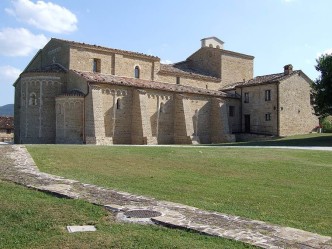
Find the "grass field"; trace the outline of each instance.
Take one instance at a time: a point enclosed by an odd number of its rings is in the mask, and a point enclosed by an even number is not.
[[[308,146],[309,146],[332,147],[332,133],[320,133],[322,134],[312,133],[314,134],[299,135],[288,137],[264,141],[250,142],[244,142],[228,143],[218,144],[214,146],[301,146],[299,147]]]
[[[198,148],[165,147],[87,146],[41,145],[27,147],[39,168],[43,171],[90,183],[121,190],[155,197],[159,199],[172,201],[190,205],[204,209],[217,211],[266,221],[282,225],[294,227],[326,235],[332,235],[332,152],[317,151],[229,148],[214,147]]]
[[[169,229],[157,226],[146,226],[131,224],[123,224],[114,222],[114,219],[102,208],[82,201],[76,200],[61,199],[50,195],[25,188],[11,183],[0,181],[0,249],[25,248],[32,248],[36,249],[47,248],[69,248],[73,249],[102,248],[200,248],[254,248],[242,243],[214,237],[201,235],[186,231]],[[66,230],[66,225],[86,225],[88,224],[97,226],[97,232],[75,233],[69,234]]]

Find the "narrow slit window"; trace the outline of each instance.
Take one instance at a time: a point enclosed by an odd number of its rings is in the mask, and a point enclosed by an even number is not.
[[[117,110],[120,110],[122,106],[121,105],[121,99],[117,99],[116,106]]]
[[[244,103],[249,103],[249,93],[247,92],[245,93],[244,94]]]
[[[99,59],[93,59],[93,72],[101,72],[101,60]]]
[[[138,66],[136,66],[134,72],[135,78],[138,78],[136,79],[140,78],[140,70]]]
[[[164,113],[165,112],[165,108],[164,103],[160,103],[160,113]]]
[[[271,90],[265,90],[265,101],[271,101]]]

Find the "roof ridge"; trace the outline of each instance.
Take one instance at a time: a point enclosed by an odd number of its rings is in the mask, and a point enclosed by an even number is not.
[[[94,45],[82,42],[73,41],[62,39],[56,38],[52,38],[52,40],[56,40],[62,42],[69,43],[75,45],[87,47],[96,49],[107,50],[128,54],[145,57],[152,58],[158,60],[160,60],[160,58],[156,56],[146,54],[142,53],[119,49],[107,47],[106,46]]]

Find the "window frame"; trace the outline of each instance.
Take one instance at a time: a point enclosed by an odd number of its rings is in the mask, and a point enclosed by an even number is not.
[[[29,105],[32,106],[36,106],[38,105],[38,101],[37,94],[35,92],[31,92],[29,96]]]
[[[134,76],[136,79],[140,79],[140,67],[139,66],[135,66],[134,71]]]
[[[93,60],[92,71],[95,73],[100,73],[101,71],[101,59],[95,58]]]
[[[116,110],[121,110],[122,108],[122,102],[121,104],[122,101],[119,97],[116,102]]]
[[[244,103],[249,103],[249,92],[245,92],[244,95]]]
[[[271,101],[271,90],[269,89],[267,90],[265,90],[265,101]]]
[[[271,113],[266,113],[265,116],[265,121],[271,121]]]

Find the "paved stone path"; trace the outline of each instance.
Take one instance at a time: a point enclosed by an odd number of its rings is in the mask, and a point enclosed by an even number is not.
[[[83,199],[91,203],[101,205],[115,213],[116,217],[120,220],[132,222],[150,222],[171,227],[190,229],[206,234],[223,237],[240,241],[264,248],[297,248],[310,249],[315,248],[332,249],[332,238],[288,227],[283,227],[256,220],[251,220],[246,218],[214,212],[205,211],[197,208],[175,203],[164,201],[159,201],[155,199],[100,187],[94,185],[81,183],[77,181],[40,172],[24,146],[20,145],[0,145],[0,179],[12,181],[31,188],[52,193],[61,196],[77,199]],[[126,217],[125,212],[132,210],[147,210],[161,212],[161,216],[146,219],[142,218],[134,218]]]

